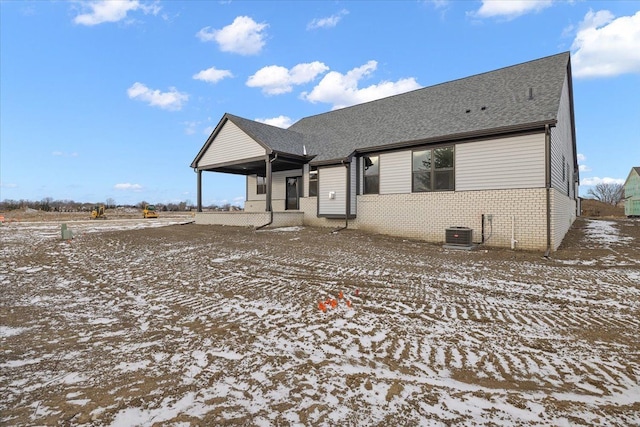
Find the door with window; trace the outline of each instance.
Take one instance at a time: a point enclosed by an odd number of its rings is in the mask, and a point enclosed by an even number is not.
[[[286,210],[299,210],[299,199],[301,194],[302,188],[302,177],[286,177]]]

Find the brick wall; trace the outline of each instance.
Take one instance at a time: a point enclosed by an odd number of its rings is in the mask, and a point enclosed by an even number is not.
[[[267,212],[202,212],[195,215],[195,224],[236,226],[248,226],[257,227],[266,224],[270,221],[270,214]],[[274,212],[273,218],[273,222],[269,227],[279,227],[303,225],[303,220],[304,214],[301,212]]]
[[[329,227],[334,228],[343,227],[345,223],[345,219],[330,219],[323,217],[317,217],[316,213],[317,211],[317,197],[300,198],[300,210],[304,212],[304,224],[308,226],[321,227]]]
[[[266,200],[246,200],[244,206],[244,212],[265,212],[266,206]],[[272,208],[274,212],[281,211],[285,211],[285,199],[272,199]]]
[[[546,190],[542,188],[529,189],[484,190],[457,192],[443,192],[357,196],[357,218],[348,220],[350,228],[444,244],[446,228],[454,226],[468,227],[472,229],[474,242],[480,242],[482,238],[482,215],[485,214],[485,245],[491,247],[511,247],[512,229],[516,249],[546,251],[547,238],[546,219]],[[552,222],[556,228],[552,234],[552,248],[556,250],[575,217],[571,212],[575,212],[575,202],[554,190],[552,194]],[[317,197],[300,198],[300,212],[304,213],[303,225],[336,228],[344,226],[345,219],[317,218]],[[259,208],[264,209],[263,203]]]
[[[562,192],[552,188],[551,195],[551,222],[552,226],[551,245],[553,250],[556,250],[560,245],[565,235],[575,220],[576,218],[576,201],[572,199]]]
[[[269,212],[255,213],[229,212],[199,212],[195,214],[195,220],[196,224],[215,225],[242,226],[254,226],[264,224],[268,222],[270,218]]]
[[[510,247],[513,227],[517,249],[538,250],[546,250],[546,206],[545,189],[511,189],[505,190],[374,195],[359,195],[357,201],[357,218],[349,220],[349,228],[359,229],[365,231],[417,239],[444,244],[446,227],[459,226],[472,228],[475,242],[481,242],[482,214],[485,214],[485,233],[487,246]],[[325,218],[315,218],[315,198],[301,199],[301,209],[305,210],[304,225],[319,226],[344,226],[344,220],[329,220]],[[493,216],[489,222],[488,215]]]

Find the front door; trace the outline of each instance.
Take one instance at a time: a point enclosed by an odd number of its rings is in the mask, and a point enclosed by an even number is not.
[[[286,177],[286,210],[299,210],[299,199],[302,188],[301,182],[301,177]]]

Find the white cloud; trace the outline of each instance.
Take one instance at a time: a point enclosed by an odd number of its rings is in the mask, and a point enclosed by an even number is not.
[[[143,4],[136,0],[122,0],[118,1],[108,0],[100,0],[86,3],[82,3],[84,9],[89,11],[78,15],[73,19],[76,24],[91,26],[107,22],[117,22],[126,18],[129,11],[141,10],[146,14],[150,14],[157,15],[162,8],[156,4]]]
[[[421,88],[414,78],[401,79],[395,82],[384,81],[364,88],[358,88],[359,81],[370,74],[377,69],[377,62],[372,60],[360,67],[351,70],[344,74],[333,71],[325,75],[318,85],[314,87],[310,93],[304,93],[300,96],[306,100],[314,103],[321,102],[333,104],[333,109],[337,109],[402,93]]]
[[[592,169],[583,163],[586,161],[586,156],[580,153],[577,154],[577,159],[579,166],[579,171],[582,172],[588,172]]]
[[[572,68],[574,77],[600,77],[613,76],[626,73],[640,73],[640,10],[632,16],[624,16],[616,19],[612,13],[606,10],[596,12],[589,11],[585,16],[579,27],[571,48],[572,52]]]
[[[184,131],[186,135],[194,135],[199,132],[207,136],[211,134],[216,127],[210,125],[203,128],[202,127],[211,120],[207,120],[205,121],[186,121],[182,123],[185,127]]]
[[[228,70],[219,70],[214,67],[212,67],[201,71],[194,75],[193,74],[193,79],[199,80],[211,83],[216,83],[221,80],[228,77],[233,77],[232,73]]]
[[[259,70],[253,75],[248,78],[246,85],[250,87],[260,87],[264,93],[272,95],[287,93],[292,91],[293,85],[299,85],[312,81],[320,74],[325,72],[330,69],[322,62],[315,61],[311,63],[304,63],[296,65],[290,70],[281,66],[267,66]]]
[[[291,118],[286,116],[281,115],[273,118],[256,118],[255,121],[263,123],[285,129],[291,126],[293,122]]]
[[[312,20],[307,26],[308,30],[312,29],[325,28],[332,28],[336,26],[342,18],[342,17],[347,15],[349,13],[345,8],[337,14],[324,18],[317,18]]]
[[[179,92],[176,88],[170,87],[168,92],[161,92],[158,90],[152,90],[142,83],[136,82],[127,91],[128,95],[130,99],[136,99],[147,103],[152,106],[156,106],[165,110],[176,111],[181,109],[183,105],[189,98],[188,94]]]
[[[132,191],[137,192],[141,191],[143,187],[139,184],[123,183],[119,183],[115,185],[114,184],[114,189],[119,190],[128,191]]]
[[[60,157],[77,157],[79,153],[75,152],[68,153],[60,151],[59,151],[55,151],[51,153],[53,156]]]
[[[187,121],[182,124],[186,126],[184,131],[186,135],[192,135],[196,133],[196,128],[200,122],[196,121]]]
[[[439,9],[447,7],[450,3],[450,0],[427,0],[428,3],[432,3],[436,9]]]
[[[16,188],[19,186],[16,184],[12,183],[8,183],[0,182],[0,187],[3,188]]]
[[[580,185],[589,186],[594,186],[602,183],[607,184],[624,184],[625,179],[605,177],[604,178],[594,177],[589,178],[582,178]]]
[[[525,14],[532,12],[538,12],[552,5],[552,0],[483,0],[482,5],[479,10],[472,14],[473,16],[481,18],[501,17],[508,19],[514,19]]]
[[[233,23],[218,30],[207,27],[201,29],[196,35],[201,41],[215,41],[223,52],[237,53],[243,55],[251,55],[259,53],[264,46],[266,34],[264,31],[269,25],[262,23],[256,23],[252,18],[245,16],[239,16],[234,19]]]

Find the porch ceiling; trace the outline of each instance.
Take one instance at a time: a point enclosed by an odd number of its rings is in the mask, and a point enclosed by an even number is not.
[[[266,176],[266,165],[265,160],[252,160],[231,163],[227,163],[223,165],[212,165],[201,170],[225,173],[243,175],[256,175]],[[282,157],[279,157],[271,163],[272,171],[273,172],[302,168],[306,161]]]

